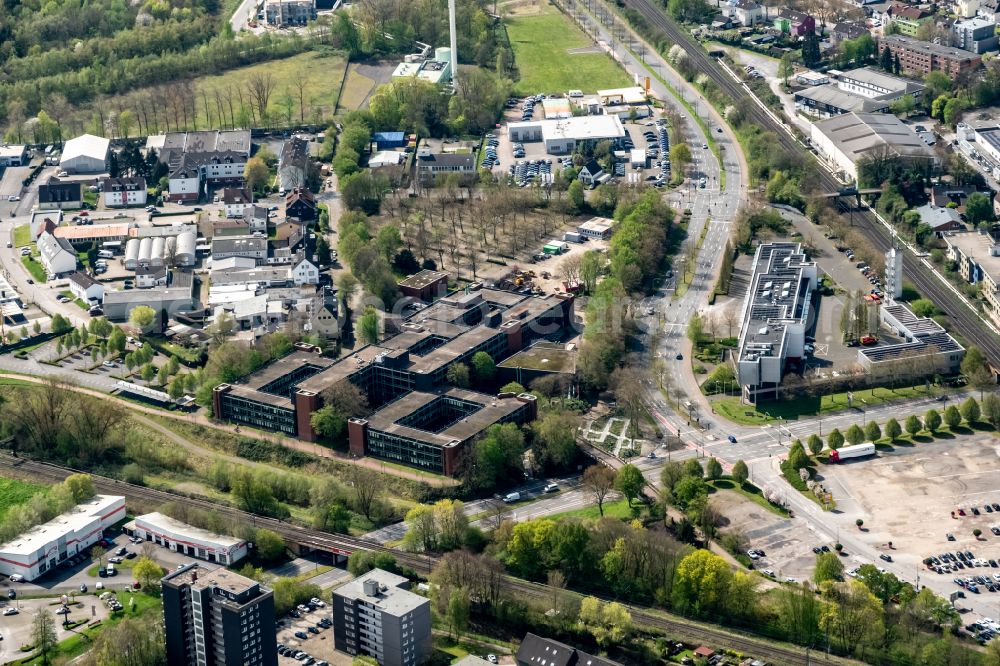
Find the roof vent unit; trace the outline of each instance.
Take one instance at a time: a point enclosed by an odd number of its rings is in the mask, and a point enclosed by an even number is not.
[[[763,335],[767,335],[769,331],[769,329],[767,326],[763,326],[758,330],[758,334]]]

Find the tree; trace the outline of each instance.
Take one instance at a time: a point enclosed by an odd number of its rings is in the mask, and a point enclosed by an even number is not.
[[[380,228],[376,236],[376,242],[380,252],[386,261],[391,261],[399,250],[404,244],[401,236],[398,227],[392,224],[388,224]]]
[[[795,440],[789,450],[788,458],[788,462],[791,467],[796,470],[801,469],[809,465],[810,461],[800,440]]]
[[[884,434],[891,442],[895,442],[902,433],[902,430],[898,422],[895,418],[890,418],[885,425]]]
[[[133,326],[145,332],[152,324],[156,317],[156,311],[150,307],[145,305],[141,305],[134,308],[129,315],[129,323]]]
[[[857,445],[864,441],[864,432],[861,427],[856,424],[852,424],[848,429],[845,435],[846,441],[851,445]]]
[[[266,561],[275,561],[284,555],[285,551],[285,541],[280,535],[270,530],[263,528],[257,528],[255,532],[255,541],[257,552],[260,558]]]
[[[978,540],[982,533],[981,529],[977,528],[974,528],[972,532],[975,538]]]
[[[860,651],[863,656],[864,647],[882,638],[883,618],[883,607],[879,599],[859,579],[831,587],[832,603],[825,607],[820,618],[820,627],[838,640],[845,651]],[[861,568],[870,567],[874,569],[873,565],[862,565]]]
[[[789,79],[794,73],[794,64],[792,52],[788,50],[782,57],[778,66],[778,75],[782,80],[785,87],[789,86]]]
[[[94,497],[95,490],[91,476],[87,474],[74,474],[67,477],[62,483],[68,491],[69,490],[75,503],[79,504]]]
[[[598,506],[600,514],[603,518],[603,505],[608,495],[615,488],[615,472],[609,468],[599,464],[595,464],[586,469],[582,477],[582,484],[586,491],[593,495],[594,499]]]
[[[32,621],[31,642],[35,651],[41,658],[44,665],[50,664],[51,657],[56,652],[58,645],[58,639],[56,633],[55,622],[50,611],[44,608],[36,612]]]
[[[888,46],[885,46],[880,57],[880,65],[883,70],[890,73],[893,71],[893,61],[892,54]]]
[[[909,415],[904,422],[904,428],[909,435],[914,436],[920,432],[924,428],[919,418],[914,415]]]
[[[927,410],[924,416],[924,428],[933,434],[941,425],[941,416],[934,408]]]
[[[816,561],[813,578],[814,582],[818,585],[827,581],[841,581],[843,578],[844,567],[840,556],[836,554],[827,552],[822,552],[816,555]]]
[[[540,421],[536,421],[535,426],[537,434],[535,441],[535,451],[540,463],[555,468],[565,468],[575,460],[577,452],[576,433],[579,426],[579,417],[571,412],[549,411]]]
[[[971,426],[980,420],[981,412],[979,404],[974,397],[971,396],[961,403],[960,411],[962,418],[967,424]]]
[[[724,559],[708,550],[699,549],[685,556],[676,567],[672,596],[677,607],[690,610],[700,615],[711,615],[723,608],[732,576],[732,572]]]
[[[819,64],[821,60],[820,42],[819,37],[813,30],[803,38],[802,53],[803,64],[808,68],[812,68]]]
[[[403,542],[404,548],[411,551],[433,551],[437,549],[438,537],[437,523],[435,519],[434,507],[424,504],[418,504],[408,511],[405,518],[407,529]]]
[[[265,162],[259,157],[256,156],[251,158],[246,162],[243,175],[248,187],[257,192],[261,192],[266,188],[270,175],[269,170]]]
[[[365,308],[363,315],[358,319],[358,336],[361,341],[366,344],[374,344],[378,342],[380,329],[378,313],[374,307],[370,305]]]
[[[586,597],[581,602],[578,618],[580,626],[593,635],[596,642],[602,646],[617,645],[626,640],[632,629],[632,618],[626,608],[616,602],[603,603],[595,597]]]
[[[681,142],[675,144],[670,148],[669,155],[674,168],[682,172],[692,159],[692,155],[689,144]]]
[[[965,215],[968,222],[974,225],[991,222],[995,219],[992,203],[986,195],[980,192],[974,192],[967,198]]]
[[[116,623],[105,625],[94,641],[93,649],[83,657],[83,666],[167,666],[166,644],[162,620],[156,620],[147,615],[133,618],[127,617]]]
[[[876,421],[869,421],[864,428],[864,435],[866,440],[874,442],[882,438],[882,432]]]
[[[104,558],[108,552],[102,547],[96,544],[91,550],[91,555],[92,559],[97,560],[99,564],[99,568],[104,569]]]
[[[615,489],[622,493],[626,497],[630,507],[633,500],[639,497],[645,484],[645,480],[640,470],[634,465],[626,464],[618,470],[615,480]]]
[[[523,476],[524,433],[515,423],[493,424],[474,444],[472,453],[468,458],[466,471],[473,485],[485,489],[495,488],[502,480]]]
[[[860,529],[863,525],[864,523],[863,519],[858,518],[855,522],[856,526]]]
[[[446,616],[450,632],[454,637],[460,637],[468,628],[470,617],[470,601],[469,592],[463,588],[459,588],[450,590]]]
[[[163,574],[163,570],[151,557],[142,556],[134,563],[132,571],[133,575],[145,589],[152,589],[154,585],[158,583]]]
[[[694,458],[689,458],[684,464],[684,470],[685,476],[701,479],[704,475],[704,471],[699,461]]]
[[[475,377],[478,381],[489,381],[496,375],[496,365],[492,357],[487,352],[481,351],[473,355],[471,362],[473,373]]]
[[[958,408],[954,405],[950,405],[944,410],[943,420],[946,426],[951,430],[953,430],[962,424],[962,416]]]
[[[995,428],[1000,427],[1000,396],[990,392],[983,397],[981,405],[983,418]]]
[[[468,388],[470,384],[470,373],[469,366],[463,363],[453,363],[447,367],[446,378],[449,383],[460,388]]]
[[[710,457],[706,465],[706,475],[708,479],[714,480],[720,478],[723,472],[722,466],[718,460],[714,457]]]
[[[741,486],[745,484],[748,478],[748,468],[746,464],[743,460],[738,460],[733,466],[731,473],[734,480]]]
[[[586,204],[584,192],[584,187],[582,182],[578,180],[574,180],[569,186],[567,193],[567,199],[571,208],[574,213],[580,212],[584,209]]]
[[[841,433],[838,428],[834,428],[827,436],[827,445],[832,450],[838,450],[844,443],[844,437]]]

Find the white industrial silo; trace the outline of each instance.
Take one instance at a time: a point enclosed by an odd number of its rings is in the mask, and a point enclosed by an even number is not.
[[[175,264],[179,266],[194,266],[196,258],[196,233],[193,231],[187,231],[178,235],[175,256]]]

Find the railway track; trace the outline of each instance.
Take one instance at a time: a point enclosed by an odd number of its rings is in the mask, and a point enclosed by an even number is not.
[[[787,151],[804,152],[814,159],[814,155],[788,133],[783,124],[771,113],[764,110],[744,86],[721,69],[696,40],[647,0],[625,0],[625,4],[640,13],[650,25],[661,32],[671,41],[682,46],[697,69],[705,74],[761,127],[774,133],[782,147]],[[955,328],[968,342],[979,347],[994,365],[1000,367],[1000,338],[930,269],[906,247],[905,252],[904,273],[924,296],[932,300],[955,323]],[[891,233],[867,210],[861,210],[855,216],[860,222],[859,229],[877,251],[886,252],[892,245]],[[820,186],[825,191],[839,191],[843,186],[820,165]]]
[[[357,551],[375,551],[391,553],[398,563],[423,575],[429,574],[436,562],[434,558],[392,549],[375,542],[348,536],[331,534],[304,527],[294,526],[276,519],[260,516],[204,499],[141,486],[49,463],[35,461],[0,453],[0,467],[20,475],[55,483],[74,473],[87,473],[92,477],[96,491],[126,496],[126,500],[153,503],[181,501],[187,505],[226,516],[236,523],[247,523],[272,530],[290,542],[331,553],[347,555]],[[627,604],[636,626],[661,632],[675,640],[733,650],[780,664],[798,665],[855,663],[814,652],[810,654],[796,647],[774,644],[752,636],[737,633],[667,614],[650,607]],[[545,585],[506,576],[502,587],[516,598],[549,599],[554,591]]]

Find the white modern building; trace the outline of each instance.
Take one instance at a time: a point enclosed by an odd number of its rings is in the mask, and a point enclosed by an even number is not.
[[[110,140],[89,134],[85,134],[66,142],[63,151],[60,161],[60,168],[69,173],[100,173],[108,170],[108,162],[110,147]]]
[[[932,149],[922,140],[912,128],[893,115],[881,113],[846,113],[830,118],[814,122],[811,132],[811,141],[821,156],[839,172],[843,180],[858,182],[858,165],[867,157],[896,157],[903,161],[911,163],[924,162],[933,168],[940,162]]]
[[[90,500],[79,505],[44,524],[34,527],[16,539],[0,546],[0,573],[10,576],[16,574],[22,576],[25,581],[33,581],[54,568],[60,563],[92,545],[102,537],[103,531],[125,517],[125,498],[120,496],[97,495]]]
[[[544,142],[546,153],[555,154],[573,153],[578,143],[596,143],[603,140],[617,142],[625,137],[625,131],[621,121],[617,115],[594,115],[560,119],[533,120],[510,123],[508,127],[511,142]]]
[[[248,542],[226,535],[222,535],[189,525],[157,512],[136,516],[133,523],[125,526],[126,531],[132,531],[135,536],[167,547],[172,551],[225,565],[235,564],[248,554]]]
[[[752,266],[750,283],[742,310],[740,335],[736,365],[736,373],[743,399],[749,402],[779,397],[780,385],[787,362],[800,360],[804,357],[805,331],[809,322],[811,293],[817,283],[818,267],[803,251],[799,243],[777,242],[759,244]]]
[[[27,149],[25,145],[0,145],[0,166],[4,167],[13,166],[20,166],[27,165],[29,161]]]
[[[38,237],[37,244],[40,261],[48,274],[54,276],[74,272],[77,266],[77,255],[69,241],[63,238],[58,238],[46,231]]]

